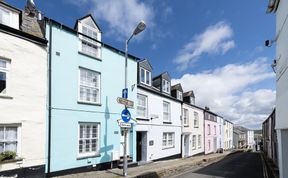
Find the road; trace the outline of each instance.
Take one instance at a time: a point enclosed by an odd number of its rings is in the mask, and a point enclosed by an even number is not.
[[[195,168],[192,170],[173,177],[174,178],[229,178],[265,178],[268,176],[264,176],[266,168],[262,166],[264,166],[265,165],[262,160],[260,153],[254,152],[241,152],[243,153],[238,153],[228,156],[221,160],[205,166],[205,167]]]

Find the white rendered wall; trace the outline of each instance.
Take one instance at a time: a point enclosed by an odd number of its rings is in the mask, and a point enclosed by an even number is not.
[[[147,131],[147,161],[149,161],[167,157],[179,154],[181,154],[181,119],[180,121],[181,113],[181,103],[146,91],[142,89],[138,88],[138,94],[141,94],[147,96],[148,104],[148,121],[143,121],[137,120],[136,131]],[[175,132],[174,139],[174,147],[164,149],[162,145],[162,138],[164,132]],[[171,120],[172,124],[163,124],[163,101],[169,102],[171,109]],[[153,141],[155,143],[151,146],[149,146],[149,141]],[[156,115],[159,117],[151,120],[151,116],[155,116]]]
[[[183,109],[187,109],[189,113],[188,126],[189,127],[185,126],[183,128],[183,133],[190,133],[189,140],[189,156],[192,156],[204,152],[204,117],[203,110],[197,108],[190,105],[184,103],[183,105]],[[197,112],[199,117],[199,127],[194,127],[194,112]],[[194,150],[192,147],[192,141],[193,135],[196,135],[196,147]],[[184,153],[184,140],[182,137],[182,153]],[[198,141],[198,135],[201,135],[201,143],[199,146]]]
[[[8,82],[8,90],[6,95],[13,98],[8,98],[0,97],[0,112],[1,110],[0,124],[21,124],[19,136],[22,135],[19,139],[21,150],[19,156],[24,159],[18,165],[16,162],[7,164],[0,164],[0,170],[8,170],[16,168],[41,165],[45,163],[45,137],[46,129],[45,125],[46,119],[46,104],[47,82],[47,55],[46,48],[37,45],[31,42],[0,32],[0,57],[5,58],[11,61]]]

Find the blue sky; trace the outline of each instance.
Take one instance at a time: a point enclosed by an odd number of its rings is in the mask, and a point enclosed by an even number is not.
[[[132,33],[133,29],[140,20],[145,20],[147,27],[143,33],[133,39],[129,46],[129,53],[139,57],[149,59],[153,67],[153,77],[165,71],[170,73],[173,83],[182,83],[184,90],[194,90],[196,97],[196,103],[201,106],[208,106],[214,111],[235,123],[252,128],[261,128],[260,123],[269,115],[275,103],[275,77],[270,65],[274,59],[275,47],[266,48],[263,43],[267,39],[273,39],[275,35],[275,15],[265,13],[268,1],[264,0],[239,1],[223,0],[212,1],[204,0],[188,0],[176,1],[168,0],[164,1],[156,0],[79,0],[75,1],[69,0],[54,0],[44,1],[34,0],[35,4],[46,16],[69,26],[73,28],[75,20],[91,12],[102,31],[102,41],[120,49],[124,50],[124,40]],[[9,3],[21,9],[27,1],[21,0],[5,0]]]

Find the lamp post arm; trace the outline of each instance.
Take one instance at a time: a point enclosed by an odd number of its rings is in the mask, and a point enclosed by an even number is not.
[[[125,88],[127,88],[127,70],[128,56],[128,44],[130,40],[131,40],[134,35],[133,33],[129,38],[130,39],[126,40],[125,45]]]

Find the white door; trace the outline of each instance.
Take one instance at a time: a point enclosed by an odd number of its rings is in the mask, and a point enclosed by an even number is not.
[[[189,155],[189,135],[185,135],[184,138],[184,157],[188,157]]]
[[[121,130],[120,141],[120,157],[123,156],[124,156],[124,132],[125,131]],[[130,155],[130,151],[129,142],[130,133],[128,132],[130,132],[128,129],[127,136],[127,155]]]

